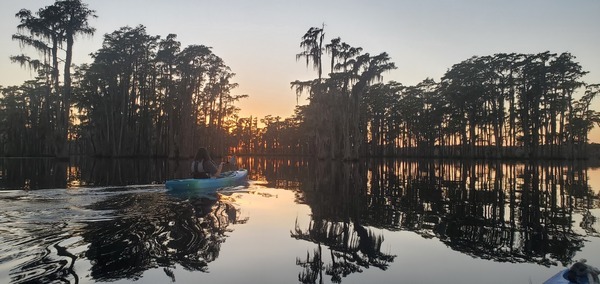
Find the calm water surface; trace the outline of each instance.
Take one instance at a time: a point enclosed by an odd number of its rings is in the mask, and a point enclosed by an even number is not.
[[[544,165],[424,162],[420,161],[379,161],[364,165],[323,163],[300,160],[243,158],[239,163],[250,170],[250,184],[221,190],[213,195],[192,193],[178,194],[166,190],[162,184],[166,179],[185,176],[185,166],[173,161],[73,161],[63,164],[45,160],[4,160],[0,166],[2,173],[0,197],[0,283],[131,283],[377,283],[540,283],[574,261],[584,257],[593,265],[600,265],[599,202],[600,170],[578,165],[550,164]]]

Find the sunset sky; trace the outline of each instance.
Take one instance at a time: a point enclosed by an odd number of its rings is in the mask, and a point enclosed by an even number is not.
[[[384,75],[384,81],[394,80],[405,85],[414,85],[428,77],[438,81],[451,66],[475,55],[481,56],[502,53],[570,52],[589,74],[582,79],[587,83],[600,83],[600,0],[505,0],[501,1],[471,0],[408,1],[398,0],[380,1],[328,0],[324,1],[240,0],[229,1],[175,0],[83,0],[99,17],[90,21],[97,30],[92,38],[83,37],[76,40],[74,64],[91,63],[90,55],[101,47],[104,35],[125,26],[145,25],[149,35],[159,35],[163,38],[172,33],[176,34],[183,47],[194,44],[208,45],[237,74],[234,80],[240,85],[233,94],[249,94],[249,98],[238,104],[244,117],[252,115],[262,118],[267,115],[286,117],[292,115],[296,102],[295,93],[290,88],[290,81],[316,78],[316,73],[294,58],[301,50],[299,46],[301,36],[311,27],[325,25],[326,42],[336,37],[371,54],[387,52],[398,68]],[[54,0],[3,0],[0,4],[0,86],[19,85],[36,74],[10,62],[9,56],[24,53],[34,57],[38,56],[30,49],[21,50],[19,44],[11,39],[19,22],[15,15],[22,7],[34,11],[51,4]],[[600,143],[600,129],[592,131],[592,141]],[[592,108],[600,111],[600,97]],[[298,103],[306,103],[302,97]]]

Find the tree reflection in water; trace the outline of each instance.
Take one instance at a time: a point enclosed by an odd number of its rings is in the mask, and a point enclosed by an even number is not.
[[[331,276],[333,282],[341,282],[341,277],[371,266],[385,268],[395,257],[379,252],[383,238],[374,235],[366,228],[413,231],[425,238],[435,238],[454,250],[475,257],[499,262],[534,263],[545,266],[561,265],[566,267],[573,262],[574,255],[585,246],[585,238],[599,236],[596,221],[590,210],[600,208],[600,197],[589,187],[587,165],[575,162],[535,162],[408,160],[374,160],[367,164],[306,161],[296,162],[274,160],[276,172],[269,172],[267,167],[262,173],[270,183],[298,191],[297,201],[309,205],[312,211],[312,219],[305,230],[296,222],[291,237],[316,243],[318,248],[297,259],[297,264],[304,269],[299,276],[301,282],[314,283],[323,279],[323,273]],[[376,254],[364,254],[359,248],[362,241],[368,241]],[[575,223],[576,216],[582,215],[582,221]],[[322,252],[328,248],[331,257]],[[298,170],[302,166],[309,170]]]
[[[385,270],[396,257],[381,251],[384,235],[372,233],[380,229],[415,232],[423,237],[438,240],[454,250],[474,257],[501,262],[532,263],[548,266],[570,263],[589,237],[599,237],[597,218],[600,197],[589,187],[587,165],[574,163],[535,163],[467,161],[409,160],[373,160],[369,164],[320,162],[311,160],[244,158],[242,163],[250,169],[250,179],[266,182],[269,187],[285,188],[296,191],[296,202],[310,206],[312,219],[306,224],[296,222],[290,233],[293,238],[315,243],[316,249],[297,257],[302,282],[315,283],[327,275],[335,282],[341,282],[341,278],[374,266]],[[44,191],[37,202],[5,202],[9,212],[30,213],[34,226],[30,228],[22,223],[9,224],[10,231],[17,232],[24,226],[28,233],[23,236],[17,235],[12,242],[5,242],[5,247],[25,248],[35,240],[36,245],[31,249],[50,248],[37,256],[16,266],[10,276],[16,280],[40,278],[35,272],[43,271],[43,279],[77,279],[72,265],[76,259],[91,259],[91,277],[100,281],[111,281],[124,278],[137,279],[148,269],[161,268],[175,282],[175,266],[194,271],[207,271],[208,264],[217,258],[231,223],[243,223],[237,211],[227,200],[196,196],[178,197],[150,192],[120,193],[92,205],[89,212],[74,210],[54,199],[54,190]],[[0,169],[6,169],[4,185],[8,188],[55,188],[64,186],[65,175],[73,173],[82,184],[113,184],[91,169],[100,168],[101,163],[89,163],[97,167],[54,164],[45,160],[37,166],[30,160],[3,160]],[[136,171],[149,167],[160,173],[148,176],[171,177],[178,168],[168,162],[152,164],[145,161],[132,165],[128,162],[118,168]],[[38,217],[48,214],[60,220],[50,227],[38,226]],[[144,175],[132,180],[119,180],[117,184],[148,183]],[[39,170],[50,169],[48,175],[39,175],[22,170],[31,166]],[[73,220],[76,230],[62,228],[63,220]],[[16,261],[8,249],[8,260]],[[88,201],[88,195],[78,196]],[[80,195],[66,195],[70,199]]]
[[[586,210],[581,201],[594,199],[588,189],[579,196],[570,195],[575,188],[587,188],[587,179],[583,169],[567,165],[514,164],[456,163],[442,164],[431,162],[416,162],[390,166],[386,165],[374,168],[374,178],[371,182],[370,208],[387,217],[376,219],[388,221],[379,225],[391,229],[413,230],[425,237],[436,237],[453,249],[475,257],[505,262],[529,262],[548,266],[560,263],[568,265],[577,251],[583,247],[584,237],[575,233],[571,225],[574,212]],[[397,172],[412,173],[408,175],[393,175]]]
[[[370,209],[379,213],[374,221],[381,220],[380,226],[391,229],[413,230],[425,237],[436,237],[453,249],[479,258],[510,262],[529,262],[548,266],[560,263],[568,265],[577,251],[583,247],[583,236],[574,232],[572,225],[573,213],[593,209],[595,199],[587,184],[587,175],[584,168],[575,164],[550,164],[534,163],[518,164],[471,162],[442,163],[438,161],[413,161],[415,162],[381,164],[373,166],[373,178],[370,183]]]
[[[91,275],[95,280],[108,281],[124,278],[139,279],[147,269],[163,267],[164,273],[175,282],[175,275],[172,270],[177,264],[187,270],[207,272],[209,264],[219,256],[221,245],[225,240],[229,224],[246,222],[240,218],[237,209],[230,203],[216,196],[191,197],[187,199],[170,199],[168,195],[144,194],[126,194],[94,204],[91,209],[98,210],[113,210],[117,217],[113,220],[91,223],[83,234],[83,238],[91,244],[85,254],[92,264]]]
[[[314,173],[315,179],[308,180],[304,185],[303,200],[312,208],[312,219],[307,229],[303,230],[297,221],[291,234],[293,238],[312,242],[317,244],[317,248],[313,253],[307,252],[306,260],[297,257],[296,263],[305,270],[298,275],[299,281],[303,283],[311,283],[322,282],[322,271],[331,277],[331,282],[340,283],[343,277],[356,272],[362,272],[362,268],[368,268],[372,266],[385,270],[395,257],[381,252],[381,246],[384,240],[382,235],[377,235],[362,223],[364,219],[360,217],[364,211],[365,183],[366,178],[360,164],[348,163],[318,163]],[[326,246],[329,250],[331,263],[324,264],[322,252],[322,246]]]

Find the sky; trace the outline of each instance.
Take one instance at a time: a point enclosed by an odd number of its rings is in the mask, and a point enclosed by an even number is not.
[[[236,75],[233,81],[240,85],[231,94],[246,94],[250,97],[238,103],[241,117],[270,115],[285,118],[291,116],[297,103],[295,92],[290,87],[291,81],[315,79],[317,74],[302,61],[296,61],[295,55],[303,51],[299,46],[301,38],[310,27],[325,27],[325,42],[337,37],[343,41],[373,55],[386,51],[398,68],[384,74],[384,82],[393,80],[406,85],[414,85],[427,78],[438,81],[450,67],[473,56],[482,56],[500,53],[537,53],[548,51],[555,53],[570,52],[588,73],[582,80],[587,83],[600,83],[600,0],[594,0],[400,0],[307,0],[299,1],[263,0],[83,0],[99,17],[89,21],[96,30],[94,37],[81,37],[75,42],[74,64],[92,63],[90,55],[101,47],[103,36],[125,26],[145,25],[148,35],[165,37],[170,33],[176,34],[183,47],[198,44],[212,47],[213,53],[222,58]],[[19,85],[36,74],[9,61],[9,56],[24,53],[33,57],[37,55],[34,51],[20,48],[19,43],[11,39],[20,21],[13,15],[23,8],[35,11],[52,4],[54,0],[1,0],[0,8],[0,86]],[[592,142],[600,142],[600,130],[597,126],[591,133]],[[600,97],[591,108],[600,111]],[[305,97],[301,97],[298,104],[306,104]]]

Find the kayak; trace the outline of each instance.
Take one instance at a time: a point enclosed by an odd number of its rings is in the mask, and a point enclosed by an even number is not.
[[[569,284],[573,283],[568,280],[568,276],[567,275],[570,269],[564,269],[556,274],[552,277],[542,283],[545,284]],[[576,276],[577,278],[576,283],[579,284],[589,284],[598,283],[590,279],[587,274],[582,275]]]
[[[247,181],[247,177],[248,171],[244,169],[239,170],[226,172],[221,174],[220,178],[200,179],[175,179],[166,181],[165,186],[167,189],[174,190],[199,190],[206,191],[215,190],[223,187],[227,187],[239,185]]]
[[[542,283],[545,284],[569,284],[570,282],[564,276],[569,270],[568,268],[557,273],[553,276],[544,282]]]

